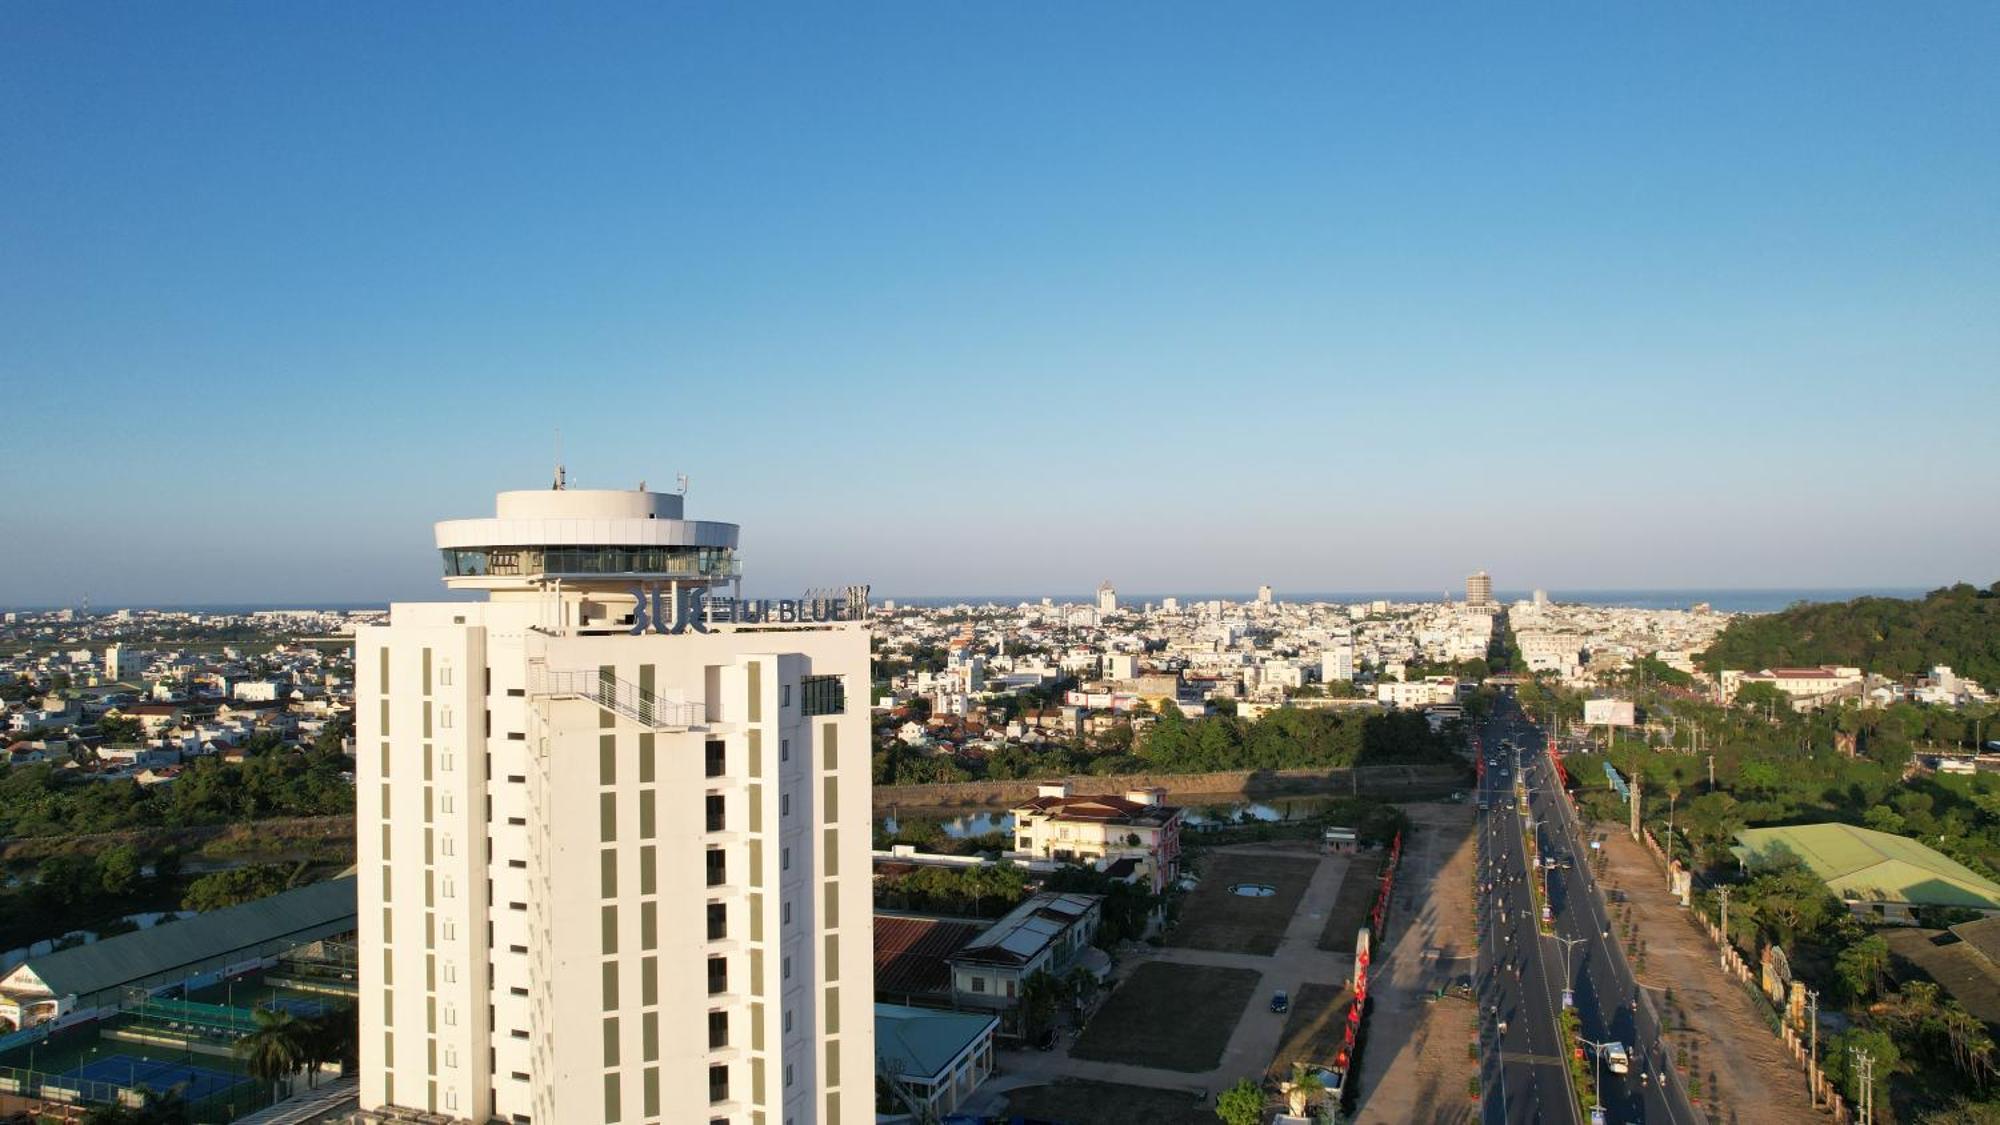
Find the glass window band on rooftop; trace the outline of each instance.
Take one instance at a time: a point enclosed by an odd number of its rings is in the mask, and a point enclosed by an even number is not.
[[[733,548],[678,546],[624,547],[610,546],[565,546],[561,547],[516,547],[446,548],[441,550],[445,577],[528,577],[617,576],[716,579],[734,578],[741,574],[741,564]]]

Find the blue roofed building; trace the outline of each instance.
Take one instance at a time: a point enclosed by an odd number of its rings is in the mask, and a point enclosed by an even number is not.
[[[991,1073],[993,1065],[993,1042],[999,1026],[999,1017],[984,1013],[954,1012],[880,1003],[873,1006],[878,1071],[892,1089],[891,1097],[902,1104],[878,1105],[879,1112],[910,1114],[921,1120],[936,1120],[956,1111]]]

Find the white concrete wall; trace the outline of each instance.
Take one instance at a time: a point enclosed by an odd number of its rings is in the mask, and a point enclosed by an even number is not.
[[[867,637],[860,627],[731,630],[708,634],[552,636],[525,630],[549,612],[523,600],[395,606],[392,625],[360,631],[357,680],[363,947],[363,1108],[393,1103],[477,1120],[596,1121],[644,1122],[728,1120],[746,1124],[871,1119],[873,1064]],[[556,671],[593,671],[608,664],[631,685],[650,677],[656,698],[707,703],[711,731],[653,731],[584,700],[528,698],[530,660]],[[803,716],[801,676],[843,674],[848,706],[841,716]],[[424,820],[421,653],[432,649],[432,804]],[[388,736],[380,728],[379,653],[391,654]],[[709,957],[727,960],[730,988],[719,998],[707,994]],[[705,885],[709,847],[723,850],[729,879],[720,889]],[[705,744],[715,738],[728,748],[725,776],[707,778]],[[709,1105],[709,1067],[729,1067],[729,1101]],[[710,1012],[728,1013],[729,1045],[709,1048]],[[727,938],[709,941],[708,904],[727,907]],[[708,795],[723,797],[725,830],[707,831]],[[392,902],[395,942],[385,948],[379,898]],[[423,930],[425,876],[432,878],[433,938]],[[380,744],[391,746],[387,796],[383,798]],[[393,1003],[393,1043],[377,1032]],[[432,832],[431,863],[422,863],[425,828]],[[616,944],[605,950],[606,907]],[[452,685],[436,682],[448,661]]]

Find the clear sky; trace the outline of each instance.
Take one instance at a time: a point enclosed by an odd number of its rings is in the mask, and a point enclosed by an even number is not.
[[[430,520],[489,513],[495,490],[545,484],[559,425],[574,480],[593,487],[693,478],[689,515],[741,522],[751,593],[863,580],[887,595],[1088,589],[1107,576],[1127,590],[1443,589],[1483,566],[1501,588],[1906,585],[2000,578],[2000,5],[1973,3],[1339,4],[76,4],[0,4],[0,604],[387,600],[437,591]]]

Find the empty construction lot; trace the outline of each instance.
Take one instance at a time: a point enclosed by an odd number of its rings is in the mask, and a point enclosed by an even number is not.
[[[1313,856],[1281,857],[1267,854],[1245,855],[1220,852],[1207,862],[1200,885],[1184,904],[1180,922],[1166,940],[1169,946],[1268,956],[1276,951],[1321,860]],[[1253,898],[1236,893],[1232,888],[1243,884],[1271,887],[1273,894]]]

